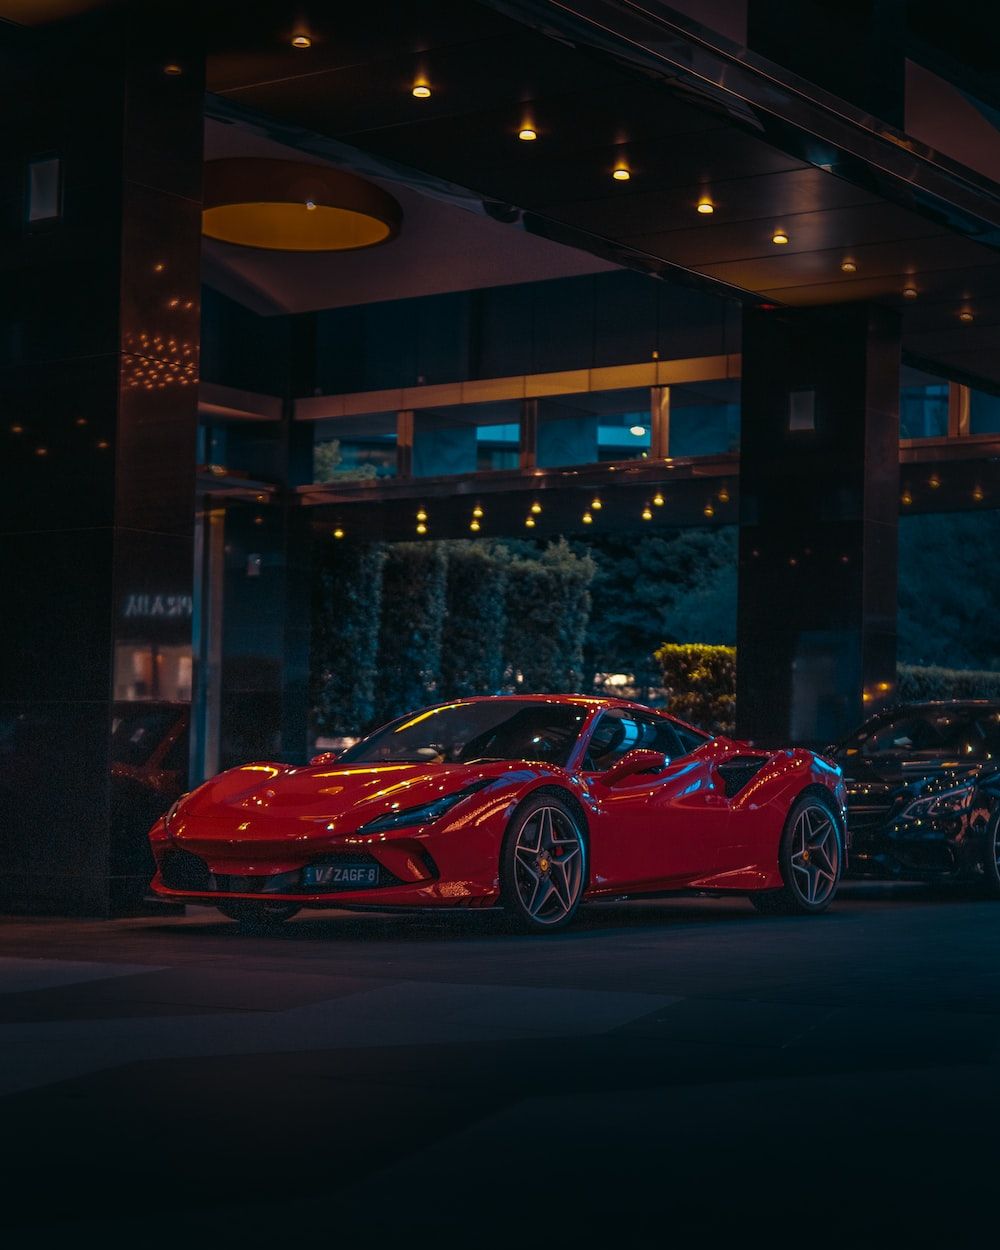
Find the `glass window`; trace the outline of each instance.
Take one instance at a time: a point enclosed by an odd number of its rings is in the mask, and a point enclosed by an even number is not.
[[[437,763],[466,763],[481,759],[530,760],[565,766],[588,713],[585,705],[509,699],[490,701],[450,704],[402,718],[387,725],[345,752],[337,764],[347,764],[389,761]]]
[[[970,393],[970,434],[984,434],[1000,432],[1000,396],[973,389]]]
[[[865,756],[923,757],[934,758],[946,755],[962,759],[984,759],[997,750],[1000,733],[1000,714],[993,707],[987,711],[972,707],[952,708],[928,708],[874,719],[842,744],[843,748],[858,750]]]
[[[586,393],[540,399],[538,407],[538,432],[537,463],[541,468],[647,458],[651,451],[650,387],[603,392]]]
[[[130,707],[123,704],[116,705],[112,724],[111,751],[112,761],[138,767],[145,763],[176,721],[178,712],[174,709],[158,707],[136,703]]]
[[[739,449],[740,427],[740,385],[738,380],[728,379],[711,382],[675,385],[670,387],[670,424],[669,449],[671,457],[693,457],[728,453]]]
[[[639,749],[658,751],[670,759],[685,753],[671,723],[664,718],[618,709],[610,709],[602,713],[593,730],[588,746],[584,767],[591,771],[604,771],[630,750]]]
[[[520,428],[521,404],[516,400],[488,403],[453,405],[434,410],[425,409],[415,412],[413,467],[414,476],[436,476],[518,468],[520,461]]]
[[[360,415],[319,422],[315,434],[313,461],[313,479],[316,483],[391,477],[397,472],[397,414],[393,412]]]
[[[948,430],[949,385],[945,379],[908,367],[901,369],[900,418],[900,438],[919,438],[946,437]]]

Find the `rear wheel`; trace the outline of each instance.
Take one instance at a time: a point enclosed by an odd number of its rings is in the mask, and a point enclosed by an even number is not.
[[[825,910],[833,900],[839,886],[842,868],[841,837],[837,819],[831,803],[819,795],[806,794],[794,804],[787,817],[779,850],[779,864],[784,886],[779,890],[757,892],[750,895],[750,901],[759,912],[770,914],[814,914]]]
[[[586,844],[580,820],[569,805],[554,795],[545,794],[529,800],[517,809],[506,834],[501,855],[501,905],[513,924],[524,932],[550,931],[567,925],[573,918],[580,904],[586,883]]]
[[[217,904],[218,910],[227,918],[237,921],[243,930],[249,932],[265,932],[276,927],[291,918],[301,910],[298,906],[289,904],[245,902],[236,902],[227,904]]]

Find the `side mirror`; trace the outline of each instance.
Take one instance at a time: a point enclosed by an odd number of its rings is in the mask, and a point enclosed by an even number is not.
[[[631,776],[644,773],[661,772],[669,762],[665,755],[656,751],[644,749],[633,749],[625,754],[600,776],[601,781],[606,785],[611,786]]]
[[[314,767],[321,766],[333,763],[339,758],[340,752],[331,750],[322,752],[311,758],[310,763],[310,767]]]

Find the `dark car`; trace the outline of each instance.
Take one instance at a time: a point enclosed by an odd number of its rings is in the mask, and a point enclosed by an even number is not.
[[[849,867],[851,875],[944,882],[979,882],[994,896],[1000,896],[1000,701],[948,701],[903,704],[873,717],[829,752],[844,772],[848,795]]]

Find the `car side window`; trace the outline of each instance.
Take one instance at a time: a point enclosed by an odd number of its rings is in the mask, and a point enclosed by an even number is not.
[[[583,767],[589,771],[603,771],[612,766],[621,756],[634,749],[644,749],[658,751],[670,759],[685,753],[672,725],[666,719],[620,709],[609,709],[601,714],[593,729]]]

